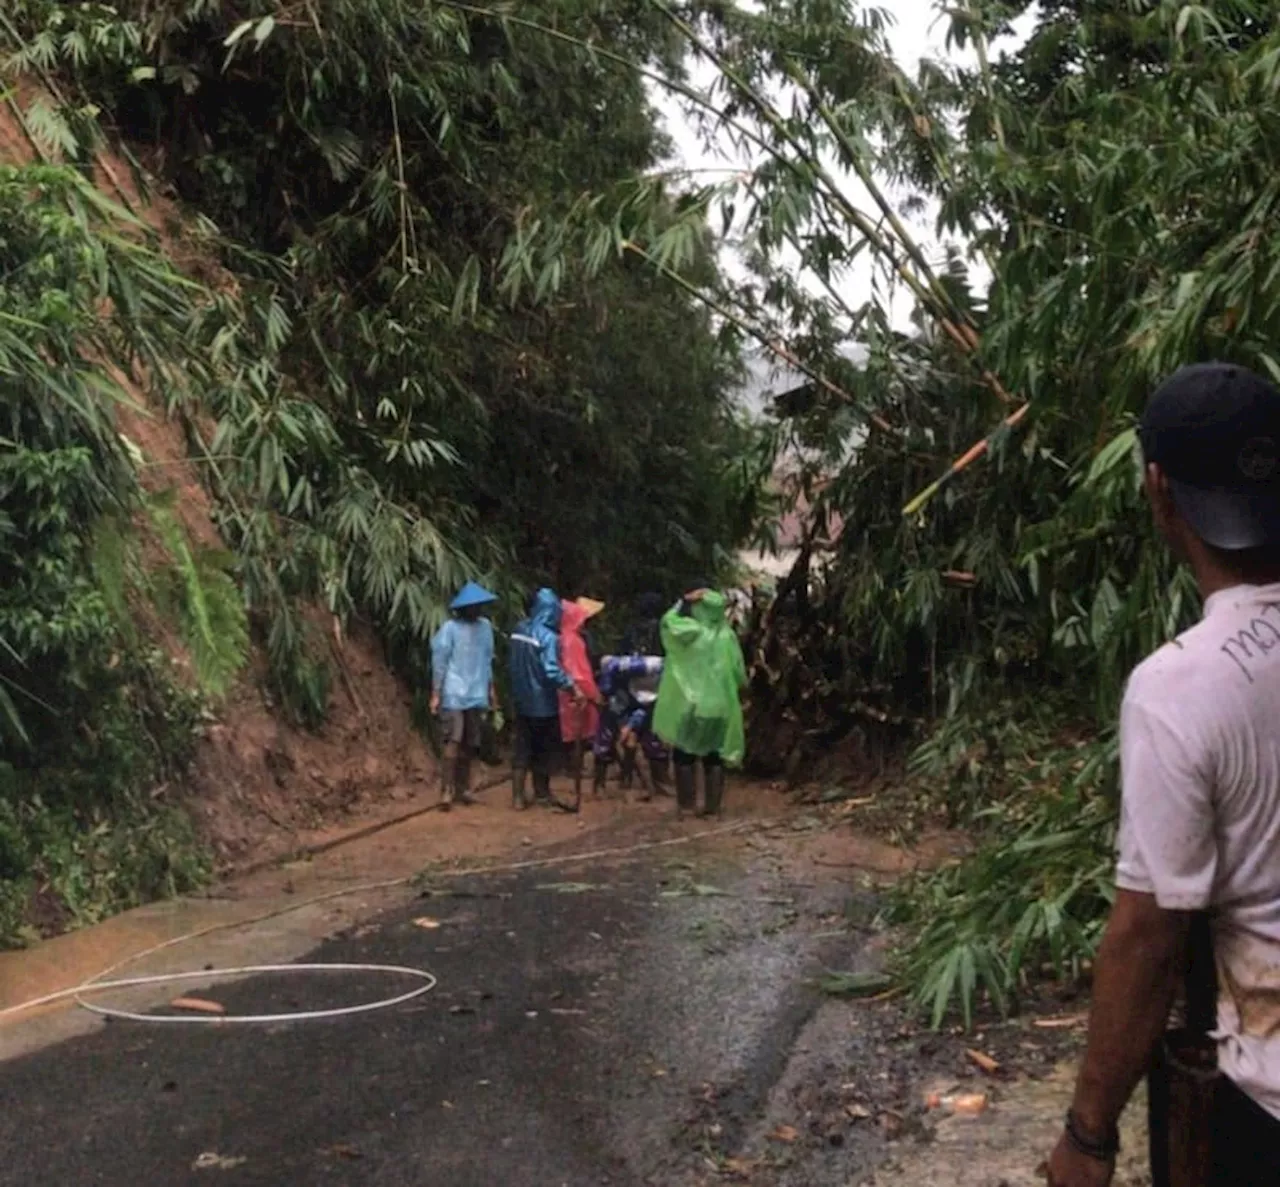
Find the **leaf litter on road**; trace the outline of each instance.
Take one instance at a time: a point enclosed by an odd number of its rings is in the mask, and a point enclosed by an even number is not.
[[[736,897],[729,892],[709,884],[691,882],[686,885],[659,892],[659,898],[710,897]]]
[[[192,1170],[231,1170],[244,1164],[249,1160],[243,1156],[229,1156],[221,1155],[215,1152],[202,1152],[192,1163]]]
[[[744,902],[774,906],[794,906],[794,899],[779,897],[742,895],[705,883],[690,882],[658,893],[660,899],[699,898],[730,898]]]
[[[1043,1029],[1070,1029],[1084,1024],[1087,1020],[1087,1014],[1077,1014],[1075,1015],[1040,1018],[1033,1020],[1033,1026]]]
[[[873,971],[856,972],[828,970],[817,981],[818,988],[824,993],[830,996],[850,998],[868,997],[885,992],[893,986],[893,980],[884,973]]]
[[[320,1149],[319,1153],[323,1156],[354,1160],[362,1158],[363,1154],[357,1147],[349,1143],[338,1143]]]
[[[966,1056],[984,1072],[993,1075],[999,1072],[1001,1067],[1000,1063],[992,1057],[977,1049],[969,1048],[965,1052]]]
[[[953,1115],[964,1117],[975,1117],[986,1111],[990,1101],[986,1093],[949,1093],[945,1094],[935,1090],[927,1093],[924,1098],[924,1107],[930,1111],[945,1109]]]
[[[952,1104],[952,1110],[956,1116],[977,1116],[986,1110],[989,1102],[986,1093],[973,1093],[956,1096]]]

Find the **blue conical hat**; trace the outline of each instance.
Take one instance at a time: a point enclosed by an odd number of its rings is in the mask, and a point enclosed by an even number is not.
[[[490,604],[497,601],[496,595],[473,581],[468,581],[462,588],[450,604],[450,609],[455,611],[475,606]]]

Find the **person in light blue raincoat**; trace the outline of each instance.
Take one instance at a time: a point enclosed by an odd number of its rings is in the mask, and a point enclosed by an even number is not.
[[[492,624],[483,611],[497,600],[495,595],[472,581],[467,583],[451,603],[452,617],[441,626],[432,640],[432,683],[431,712],[440,718],[444,747],[441,777],[442,808],[448,809],[455,800],[464,804],[473,802],[469,794],[471,758],[480,745],[485,714],[497,706],[493,681],[494,635]]]
[[[537,591],[530,602],[528,617],[518,624],[510,637],[509,659],[512,695],[516,714],[513,765],[513,808],[526,808],[525,784],[531,769],[535,796],[539,803],[551,804],[551,767],[561,749],[559,691],[568,692],[576,698],[581,694],[561,664],[559,632],[562,614],[561,599],[554,591],[544,588]]]

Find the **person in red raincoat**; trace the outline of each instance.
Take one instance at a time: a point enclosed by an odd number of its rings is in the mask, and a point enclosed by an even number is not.
[[[562,615],[560,631],[560,664],[575,684],[583,699],[575,704],[573,697],[563,691],[559,695],[559,711],[562,741],[568,744],[582,741],[588,744],[593,741],[598,726],[600,695],[583,630],[588,616],[588,609],[578,602],[562,601]]]

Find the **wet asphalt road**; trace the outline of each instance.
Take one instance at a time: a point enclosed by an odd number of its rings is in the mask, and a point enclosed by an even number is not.
[[[831,919],[848,897],[839,886],[798,885],[777,868],[668,850],[646,862],[449,881],[409,909],[377,918],[320,946],[307,960],[402,964],[428,968],[441,978],[436,991],[404,1007],[340,1020],[250,1028],[169,1028],[123,1023],[0,1066],[0,1183],[17,1185],[329,1184],[565,1187],[693,1183],[705,1177],[709,1158],[737,1151],[819,1000],[810,979],[824,962],[850,967],[849,939],[831,936]],[[349,978],[265,978],[184,992],[215,998],[234,1012],[324,1008],[399,992],[406,982],[357,974]],[[203,1154],[226,1160],[205,1170],[195,1166]],[[860,1155],[848,1150],[850,1175]]]

